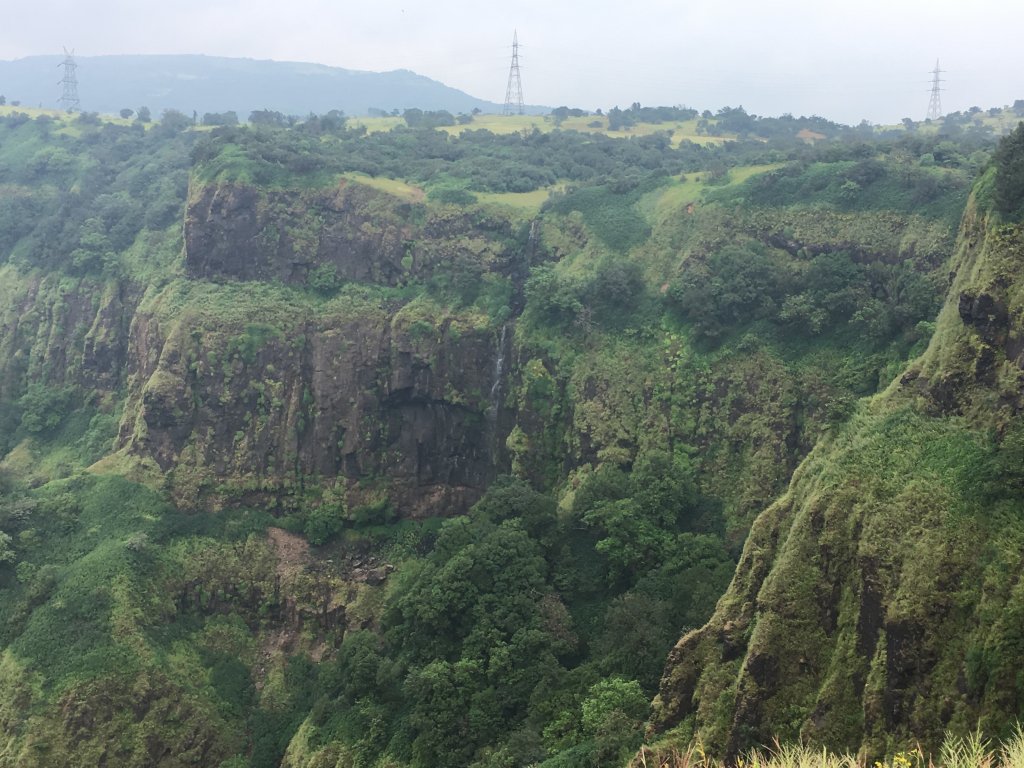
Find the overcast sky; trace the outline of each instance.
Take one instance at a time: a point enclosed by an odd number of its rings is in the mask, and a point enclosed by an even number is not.
[[[527,103],[587,107],[676,104],[713,109],[740,105],[757,114],[818,114],[844,122],[893,123],[906,116],[922,120],[928,108],[931,70],[939,58],[944,73],[943,111],[1004,105],[1024,96],[1024,3],[1017,0],[936,0],[756,1],[676,0],[510,0],[503,2],[472,0],[180,0],[150,3],[127,0],[0,0],[0,59],[59,53],[63,44],[83,55],[131,53],[192,53],[321,63],[340,67],[378,71],[406,68],[492,101],[504,101],[513,29],[519,32],[523,87]]]

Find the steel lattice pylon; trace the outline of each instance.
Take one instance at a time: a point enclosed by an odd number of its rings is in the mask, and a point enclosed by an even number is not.
[[[503,111],[503,115],[524,114],[524,107],[518,49],[517,29],[514,33],[512,49],[513,51]]]
[[[943,81],[940,77],[943,71],[939,67],[939,62],[937,59],[935,68],[932,72],[933,76],[931,94],[927,115],[927,119],[932,120],[936,120],[942,117],[942,113],[941,98],[940,94],[943,89],[939,86]]]
[[[63,86],[62,95],[58,101],[67,112],[80,111],[80,106],[77,87],[77,78],[76,73],[77,65],[74,59],[74,51],[69,52],[64,48],[65,58],[59,66],[64,68],[64,75],[59,84]]]

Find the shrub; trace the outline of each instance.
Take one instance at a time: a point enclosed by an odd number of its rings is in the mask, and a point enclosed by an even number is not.
[[[54,388],[41,384],[31,384],[19,402],[22,412],[21,427],[30,434],[40,434],[50,431],[59,425],[69,413],[73,392],[72,387]]]

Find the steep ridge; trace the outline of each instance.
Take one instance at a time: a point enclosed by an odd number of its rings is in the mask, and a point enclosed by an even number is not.
[[[951,266],[949,291],[929,348],[882,393],[865,402],[850,422],[822,440],[797,470],[786,493],[762,513],[753,526],[732,583],[707,625],[684,636],[671,652],[654,707],[652,732],[683,741],[699,736],[711,750],[734,754],[754,744],[794,739],[877,755],[917,740],[934,749],[946,728],[964,732],[980,726],[987,734],[1003,734],[1022,713],[1024,689],[1018,670],[1024,590],[1020,542],[1024,539],[1024,427],[1024,227],[1000,223],[990,212],[991,171],[979,184],[965,214]]]

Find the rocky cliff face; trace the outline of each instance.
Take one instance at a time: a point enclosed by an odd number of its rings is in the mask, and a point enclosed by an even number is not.
[[[106,403],[125,402],[117,447],[165,475],[177,500],[193,507],[242,499],[287,505],[308,486],[341,486],[356,506],[386,493],[403,514],[422,515],[464,510],[496,474],[513,468],[541,488],[556,485],[577,467],[610,460],[627,466],[648,443],[683,441],[700,452],[705,490],[726,503],[730,539],[739,547],[755,514],[781,489],[826,422],[829,403],[848,397],[848,383],[809,366],[791,367],[752,346],[703,366],[680,367],[681,341],[665,337],[663,350],[580,337],[563,361],[543,349],[519,347],[513,330],[529,265],[544,257],[539,230],[481,210],[426,206],[345,180],[331,188],[291,189],[193,183],[182,228],[182,276],[141,287],[130,282],[10,275],[0,354],[7,399],[16,399],[29,381],[74,386]],[[451,295],[488,283],[502,288],[506,309],[485,313],[470,301],[453,303]],[[899,228],[871,247],[887,253],[917,240]],[[727,240],[737,222],[726,220],[712,229]],[[571,250],[585,250],[586,238],[579,232]]]
[[[466,510],[504,466],[509,417],[503,402],[508,371],[496,361],[507,356],[512,340],[504,325],[468,305],[462,310],[432,298],[422,284],[433,279],[455,281],[464,262],[506,284],[521,265],[524,243],[507,221],[453,211],[430,211],[361,185],[344,183],[332,190],[269,191],[234,185],[193,188],[184,225],[184,267],[189,277],[142,288],[128,281],[42,276],[7,267],[0,295],[0,397],[15,401],[30,383],[73,388],[97,405],[125,402],[117,448],[160,469],[177,501],[194,506],[241,499],[286,504],[309,486],[339,487],[354,505],[386,498],[402,515],[445,514]],[[320,295],[307,288],[310,271],[325,266]],[[420,286],[413,292],[400,290],[408,280]]]
[[[191,192],[184,222],[185,262],[190,277],[215,280],[275,281],[302,285],[316,267],[332,267],[338,280],[394,286],[413,280],[429,278],[439,266],[445,268],[467,256],[486,268],[507,271],[522,252],[510,247],[514,235],[508,221],[452,210],[427,212],[424,206],[389,196],[362,184],[341,181],[336,187],[303,191],[266,189],[230,184],[196,185]]]
[[[47,384],[74,384],[86,390],[113,391],[124,384],[123,372],[126,360],[128,331],[134,309],[139,299],[139,292],[124,281],[34,275],[24,276],[7,267],[0,274],[0,392],[0,398],[11,399],[24,389],[26,381]]]
[[[395,503],[407,513],[462,511],[486,486],[501,466],[497,415],[490,412],[498,339],[489,328],[467,328],[452,316],[413,321],[400,309],[376,305],[327,316],[300,310],[287,323],[225,327],[192,318],[167,325],[143,311],[134,319],[129,356],[130,393],[120,441],[132,453],[153,457],[170,476],[178,498],[195,502],[205,487],[228,481],[239,491],[289,492],[306,482],[344,483],[371,491],[384,482]]]
[[[410,280],[423,280],[465,257],[494,272],[511,271],[521,254],[506,221],[474,221],[468,215],[430,213],[367,188],[345,183],[333,190],[267,192],[239,186],[210,186],[193,191],[184,228],[186,270],[195,278],[245,283],[216,289],[208,283],[175,284],[143,304],[133,319],[127,347],[129,394],[119,445],[136,455],[152,457],[168,475],[178,500],[195,504],[215,484],[236,494],[264,494],[279,499],[310,483],[343,486],[354,505],[384,492],[404,515],[465,511],[503,466],[505,415],[493,394],[501,389],[495,362],[508,351],[500,326],[469,309],[461,313],[431,302],[422,292],[413,300],[369,287],[390,288]],[[332,301],[310,302],[308,295],[279,295],[264,282],[305,283],[312,268],[328,266],[336,286],[351,285]]]
[[[779,736],[879,755],[915,737],[936,748],[946,727],[967,731],[980,724],[991,734],[1010,727],[1024,705],[1024,691],[1017,675],[1024,594],[1019,543],[1023,534],[1021,411],[1024,407],[1024,232],[1020,226],[995,226],[972,205],[965,216],[952,268],[950,290],[929,349],[880,395],[863,405],[852,422],[820,443],[795,474],[787,492],[756,520],[732,583],[708,625],[683,637],[671,653],[656,702],[652,729],[687,739],[698,733],[712,749],[733,753]]]

